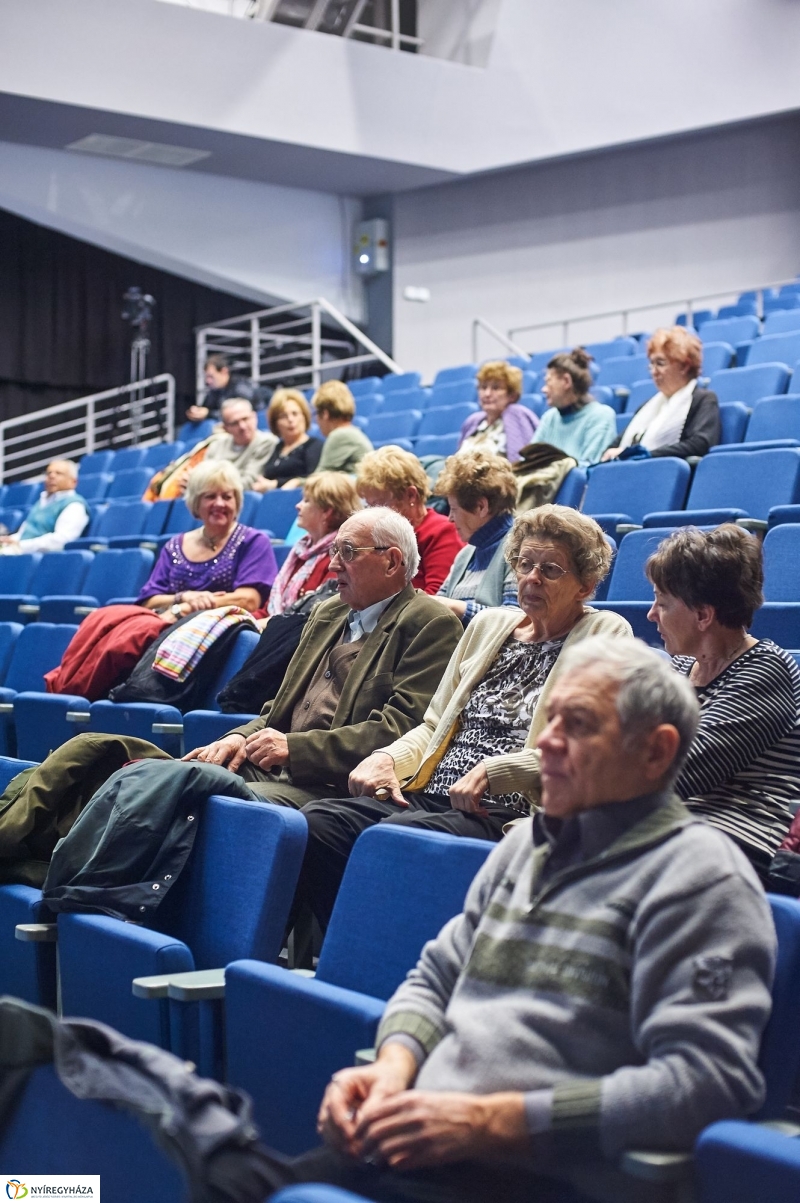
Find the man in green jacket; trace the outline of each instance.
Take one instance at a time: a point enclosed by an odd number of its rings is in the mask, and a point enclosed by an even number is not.
[[[264,706],[261,717],[185,757],[223,765],[242,776],[268,801],[299,807],[311,800],[346,793],[349,774],[364,756],[419,724],[463,631],[458,620],[433,599],[410,587],[420,561],[413,529],[406,519],[388,508],[374,506],[351,517],[341,527],[331,551],[339,596],[321,604],[313,612],[276,696]]]

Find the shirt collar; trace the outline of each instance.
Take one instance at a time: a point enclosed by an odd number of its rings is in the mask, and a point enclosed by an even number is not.
[[[492,518],[470,536],[468,542],[478,549],[500,541],[510,529],[513,524],[513,515],[503,513],[497,515]]]
[[[550,844],[551,854],[547,870],[554,872],[572,865],[581,864],[598,856],[628,830],[670,799],[673,791],[669,788],[621,802],[603,804],[563,820],[550,818],[540,811],[535,814],[533,824],[533,840],[535,846]]]
[[[40,495],[39,502],[43,504],[70,497],[75,495],[75,489],[70,489],[55,492],[49,495],[44,489]]]
[[[396,593],[387,598],[375,603],[359,611],[355,610],[350,610],[347,618],[349,634],[345,641],[351,642],[371,633],[375,628],[383,612],[397,595]]]

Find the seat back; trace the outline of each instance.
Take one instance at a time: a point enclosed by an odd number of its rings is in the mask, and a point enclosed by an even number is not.
[[[411,438],[415,436],[422,417],[421,411],[413,409],[386,413],[385,410],[369,419],[367,430],[368,437],[374,443],[401,437]]]
[[[90,551],[82,550],[72,550],[49,553],[43,556],[32,574],[27,591],[38,597],[79,593],[94,557]]]
[[[78,491],[83,498],[88,501],[98,501],[104,499],[113,480],[113,475],[109,473],[101,473],[93,475],[85,474],[78,480]]]
[[[470,402],[441,408],[428,408],[423,415],[417,431],[417,437],[434,436],[451,434],[460,432],[461,426],[471,414],[477,411],[478,407]]]
[[[147,1199],[149,1203],[188,1203],[189,1191],[180,1169],[156,1143],[144,1123],[129,1112],[100,1101],[76,1097],[60,1080],[51,1064],[34,1066],[25,1081],[0,1133],[0,1158],[7,1166],[22,1169],[29,1175],[78,1175],[85,1180],[91,1175],[100,1175],[104,1197],[119,1200]],[[46,1141],[41,1138],[44,1129],[48,1133]]]
[[[778,449],[772,450],[729,452],[723,451],[703,458],[696,469],[686,506],[688,510],[703,509],[740,508],[751,517],[766,521],[771,507],[800,501],[800,449]]]
[[[785,393],[790,373],[783,363],[770,363],[740,368],[723,369],[712,374],[709,384],[709,389],[715,393],[720,404],[734,402],[741,402],[752,407],[762,397]]]
[[[477,403],[478,395],[476,381],[468,379],[433,386],[427,408],[439,408],[467,403]]]
[[[735,350],[728,342],[704,342],[702,362],[702,375],[709,376],[719,370],[728,368],[733,361]]]
[[[264,494],[260,502],[252,525],[257,529],[271,532],[275,538],[285,538],[297,515],[296,507],[302,496],[302,489],[280,489]]]
[[[587,483],[588,475],[585,469],[575,467],[571,470],[563,480],[554,500],[556,504],[567,506],[571,508],[580,509]]]
[[[620,461],[600,465],[592,469],[583,503],[583,510],[587,515],[623,512],[638,524],[648,512],[682,509],[689,485],[690,469],[685,460],[669,457],[651,459]]]
[[[638,341],[634,338],[627,336],[622,336],[612,340],[584,344],[584,349],[600,364],[610,358],[640,355],[640,349]]]
[[[427,456],[448,457],[456,452],[459,441],[459,432],[435,436],[426,436],[417,440],[414,446],[414,450],[418,457]]]
[[[0,522],[5,528],[5,533],[15,533],[19,528],[26,514],[25,509],[13,507],[15,508],[2,507],[0,510]]]
[[[800,992],[797,987],[800,976],[800,901],[768,894],[778,940],[778,953],[772,992],[772,1012],[762,1039],[759,1062],[766,1084],[766,1096],[761,1109],[753,1119],[767,1120],[781,1118],[789,1101],[800,1070],[800,1041],[796,1038],[800,1024]]]
[[[154,473],[179,457],[183,453],[184,447],[181,442],[155,444],[145,449],[142,464]]]
[[[177,499],[172,502],[162,533],[171,535],[182,533],[196,528],[201,525],[201,521],[192,515],[183,499]]]
[[[415,964],[426,941],[436,936],[447,921],[462,910],[468,888],[492,848],[491,842],[417,830],[384,823],[368,829],[359,836],[351,853],[324,940],[316,973],[319,980],[387,1000]]]
[[[218,694],[230,680],[243,666],[258,644],[260,639],[260,632],[241,626],[228,656],[217,677],[210,685],[205,699],[198,702],[195,709],[220,711],[220,708],[216,700]]]
[[[115,474],[125,471],[136,469],[143,466],[146,452],[144,448],[136,446],[122,449],[115,452],[113,458],[111,466],[108,470]]]
[[[59,665],[67,646],[78,629],[77,625],[39,622],[25,626],[17,637],[12,651],[4,686],[17,692],[28,691],[45,691],[44,674]]]
[[[31,482],[18,482],[7,485],[3,503],[4,507],[18,507],[24,509],[33,505],[39,497],[43,487],[41,483]]]
[[[605,360],[601,365],[600,370],[596,383],[601,386],[620,387],[630,388],[633,383],[643,380],[649,373],[649,361],[646,355],[615,356]]]
[[[380,391],[386,399],[392,394],[418,388],[421,383],[421,372],[412,371],[403,373],[391,373],[380,379]]]
[[[752,411],[745,438],[746,443],[774,439],[800,439],[800,396],[786,396],[766,397],[758,401]]]
[[[129,470],[117,472],[108,488],[106,495],[107,499],[120,498],[140,498],[149,484],[152,473],[148,468],[140,467]]]
[[[444,384],[450,384],[458,381],[467,380],[473,380],[477,372],[477,365],[473,364],[466,364],[442,369],[437,372],[433,382],[434,387]],[[536,370],[532,363],[529,367]]]
[[[768,602],[800,602],[800,524],[787,523],[775,526],[767,532],[763,545],[764,569],[764,599]]]
[[[657,549],[663,539],[674,533],[674,528],[649,528],[644,530],[630,531],[621,539],[614,561],[606,597],[607,601],[642,601],[653,602],[653,587],[643,570],[647,560]]]
[[[741,342],[758,337],[760,325],[758,318],[751,315],[746,315],[737,317],[714,319],[704,322],[701,328],[701,339],[704,344],[711,342],[724,342],[734,346]]]
[[[800,356],[800,331],[794,331],[764,336],[759,339],[750,347],[747,358],[747,365],[751,365],[780,363],[790,365],[794,364]]]
[[[382,377],[374,376],[363,377],[346,382],[354,398],[364,395],[382,392]]]
[[[657,394],[657,390],[651,378],[636,381],[631,387],[630,392],[626,400],[625,405],[624,412],[630,416],[649,400]]]
[[[169,500],[157,500],[151,504],[141,529],[141,534],[155,536],[163,534],[173,503]]]
[[[30,591],[29,587],[34,571],[42,559],[42,553],[25,553],[15,556],[0,556],[0,596],[7,594],[17,594]]]
[[[548,407],[547,402],[543,395],[538,393],[523,394],[520,398],[519,404],[523,406],[535,414],[540,417],[545,413]]]
[[[789,309],[768,314],[765,318],[762,330],[762,336],[768,336],[790,332],[800,331],[800,309]]]
[[[192,951],[197,969],[225,966],[229,961],[250,957],[271,962],[277,959],[305,848],[308,826],[300,811],[214,795],[208,799],[188,864],[156,913],[159,930],[184,942]]]
[[[194,447],[197,443],[207,438],[212,434],[217,423],[212,419],[206,419],[199,422],[185,422],[180,428],[177,433],[178,440],[185,445],[184,450]]]
[[[135,597],[150,574],[154,561],[153,551],[140,548],[132,549],[108,549],[97,553],[84,581],[81,592],[88,596],[96,598],[102,606],[112,597]]]
[[[359,419],[367,419],[384,407],[386,402],[381,394],[369,394],[357,397],[357,415],[354,420],[357,424]]]
[[[5,678],[10,663],[11,657],[17,638],[24,629],[23,624],[12,622],[0,622],[0,686],[5,685]],[[1,791],[4,786],[0,786]]]
[[[747,437],[745,433],[748,429],[750,414],[747,407],[741,403],[727,403],[719,406],[721,429],[720,444],[740,443]]]
[[[125,535],[134,535],[142,532],[146,520],[154,503],[141,501],[119,503],[108,506],[98,521],[97,529],[89,533],[105,537],[111,537]]]
[[[79,482],[86,475],[94,475],[104,473],[108,471],[116,453],[110,450],[104,450],[87,454],[79,461]]]

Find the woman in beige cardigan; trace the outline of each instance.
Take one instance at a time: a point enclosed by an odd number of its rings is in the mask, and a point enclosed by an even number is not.
[[[546,722],[547,699],[559,672],[560,650],[594,634],[632,639],[629,623],[612,612],[596,612],[585,604],[609,570],[612,553],[600,527],[592,519],[564,506],[546,505],[518,516],[508,537],[507,556],[517,576],[520,609],[494,608],[482,611],[466,629],[421,724],[400,739],[364,759],[349,776],[350,798],[315,801],[303,808],[309,831],[299,891],[325,927],[352,844],[365,827],[384,821],[498,841],[508,821],[528,814],[539,797],[539,756],[534,746]]]

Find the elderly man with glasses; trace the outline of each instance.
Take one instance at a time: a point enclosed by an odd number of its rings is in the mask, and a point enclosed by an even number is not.
[[[410,522],[387,507],[374,507],[352,516],[342,524],[330,552],[339,596],[318,605],[312,613],[276,697],[267,701],[259,718],[207,746],[192,751],[185,757],[222,765],[239,774],[268,801],[296,807],[346,790],[349,775],[365,754],[399,738],[420,722],[462,633],[459,621],[432,598],[415,591],[410,583],[417,571],[419,554]]]

